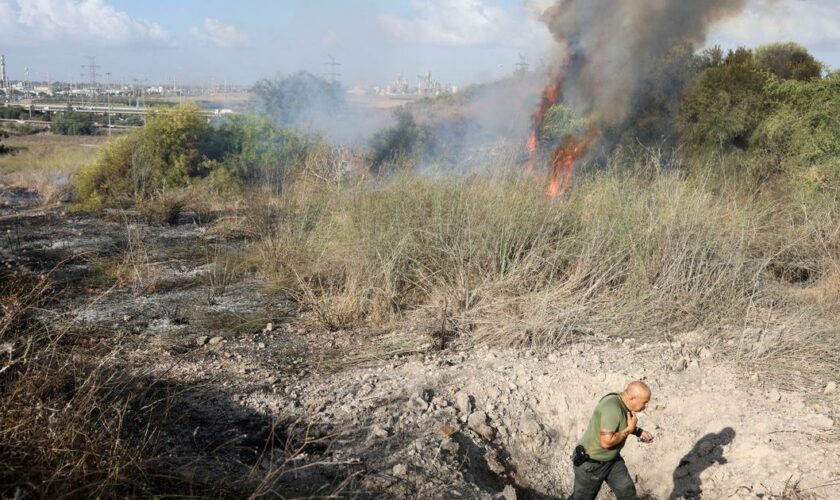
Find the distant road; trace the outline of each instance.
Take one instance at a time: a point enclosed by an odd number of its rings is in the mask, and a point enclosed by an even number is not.
[[[18,119],[0,119],[0,123],[4,122],[9,123],[26,124],[43,125],[49,127],[51,126],[51,122],[40,120]],[[111,129],[123,129],[127,130],[130,129],[139,128],[138,126],[116,125],[111,125]],[[107,126],[105,125],[96,124],[96,126],[103,128],[107,128]]]
[[[73,104],[70,108],[77,112],[96,114],[106,114],[110,112],[111,114],[132,115],[144,115],[149,113],[156,108],[139,107],[117,106],[89,105]],[[67,110],[67,105],[57,104],[32,104],[20,101],[6,103],[4,107],[13,107],[27,110],[31,109],[34,112],[63,112]],[[208,117],[214,117],[229,113],[232,111],[224,109],[220,110],[202,110],[201,114]]]

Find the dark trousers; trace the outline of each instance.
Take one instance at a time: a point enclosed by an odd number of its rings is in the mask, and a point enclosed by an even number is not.
[[[608,484],[618,500],[636,500],[636,491],[634,483],[622,458],[618,457],[615,461],[603,463],[597,462],[586,462],[579,466],[574,467],[575,480],[572,500],[595,500],[604,482]]]

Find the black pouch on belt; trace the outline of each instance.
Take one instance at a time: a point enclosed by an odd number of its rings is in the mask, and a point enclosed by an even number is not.
[[[582,445],[578,445],[574,450],[572,457],[573,464],[577,467],[590,460],[590,458],[585,449]]]

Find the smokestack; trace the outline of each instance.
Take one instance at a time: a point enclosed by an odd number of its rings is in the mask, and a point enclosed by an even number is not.
[[[5,57],[4,55],[0,55],[0,89],[6,91],[7,83]]]
[[[592,115],[598,121],[607,125],[618,123],[625,117],[639,91],[640,82],[656,63],[675,43],[687,43],[699,48],[705,41],[710,28],[717,22],[737,14],[744,8],[745,0],[556,0],[553,5],[543,12],[541,18],[561,48],[564,60],[556,77],[562,84],[561,91],[562,99],[583,115]]]

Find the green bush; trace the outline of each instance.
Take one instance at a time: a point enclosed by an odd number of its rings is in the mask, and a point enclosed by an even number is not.
[[[409,110],[400,107],[395,113],[397,122],[394,126],[376,133],[372,138],[370,144],[370,161],[371,169],[375,174],[388,170],[413,167],[422,159],[433,154],[433,134],[427,129],[417,123]]]
[[[792,43],[780,43],[762,46],[755,50],[755,60],[760,66],[781,79],[785,80],[790,79],[804,81],[820,78],[824,66],[812,56],[803,46]]]
[[[51,128],[54,133],[65,135],[95,135],[95,130],[92,118],[90,114],[80,113],[68,106],[66,110],[62,113],[57,113],[52,121]]]
[[[75,179],[75,191],[79,202],[85,207],[94,208],[106,203],[160,196],[163,191],[185,187],[204,179],[219,192],[232,193],[244,184],[267,184],[281,190],[285,180],[298,169],[303,169],[310,156],[322,146],[320,139],[289,128],[276,127],[264,118],[233,116],[219,126],[210,125],[197,106],[185,105],[152,113],[148,116],[146,126],[114,140],[101,149],[95,161],[80,170]]]
[[[292,75],[260,80],[253,86],[252,91],[255,96],[255,105],[258,111],[286,125],[306,124],[313,116],[334,116],[337,109],[343,107],[343,94],[341,88],[338,84],[319,77],[304,71]]]

